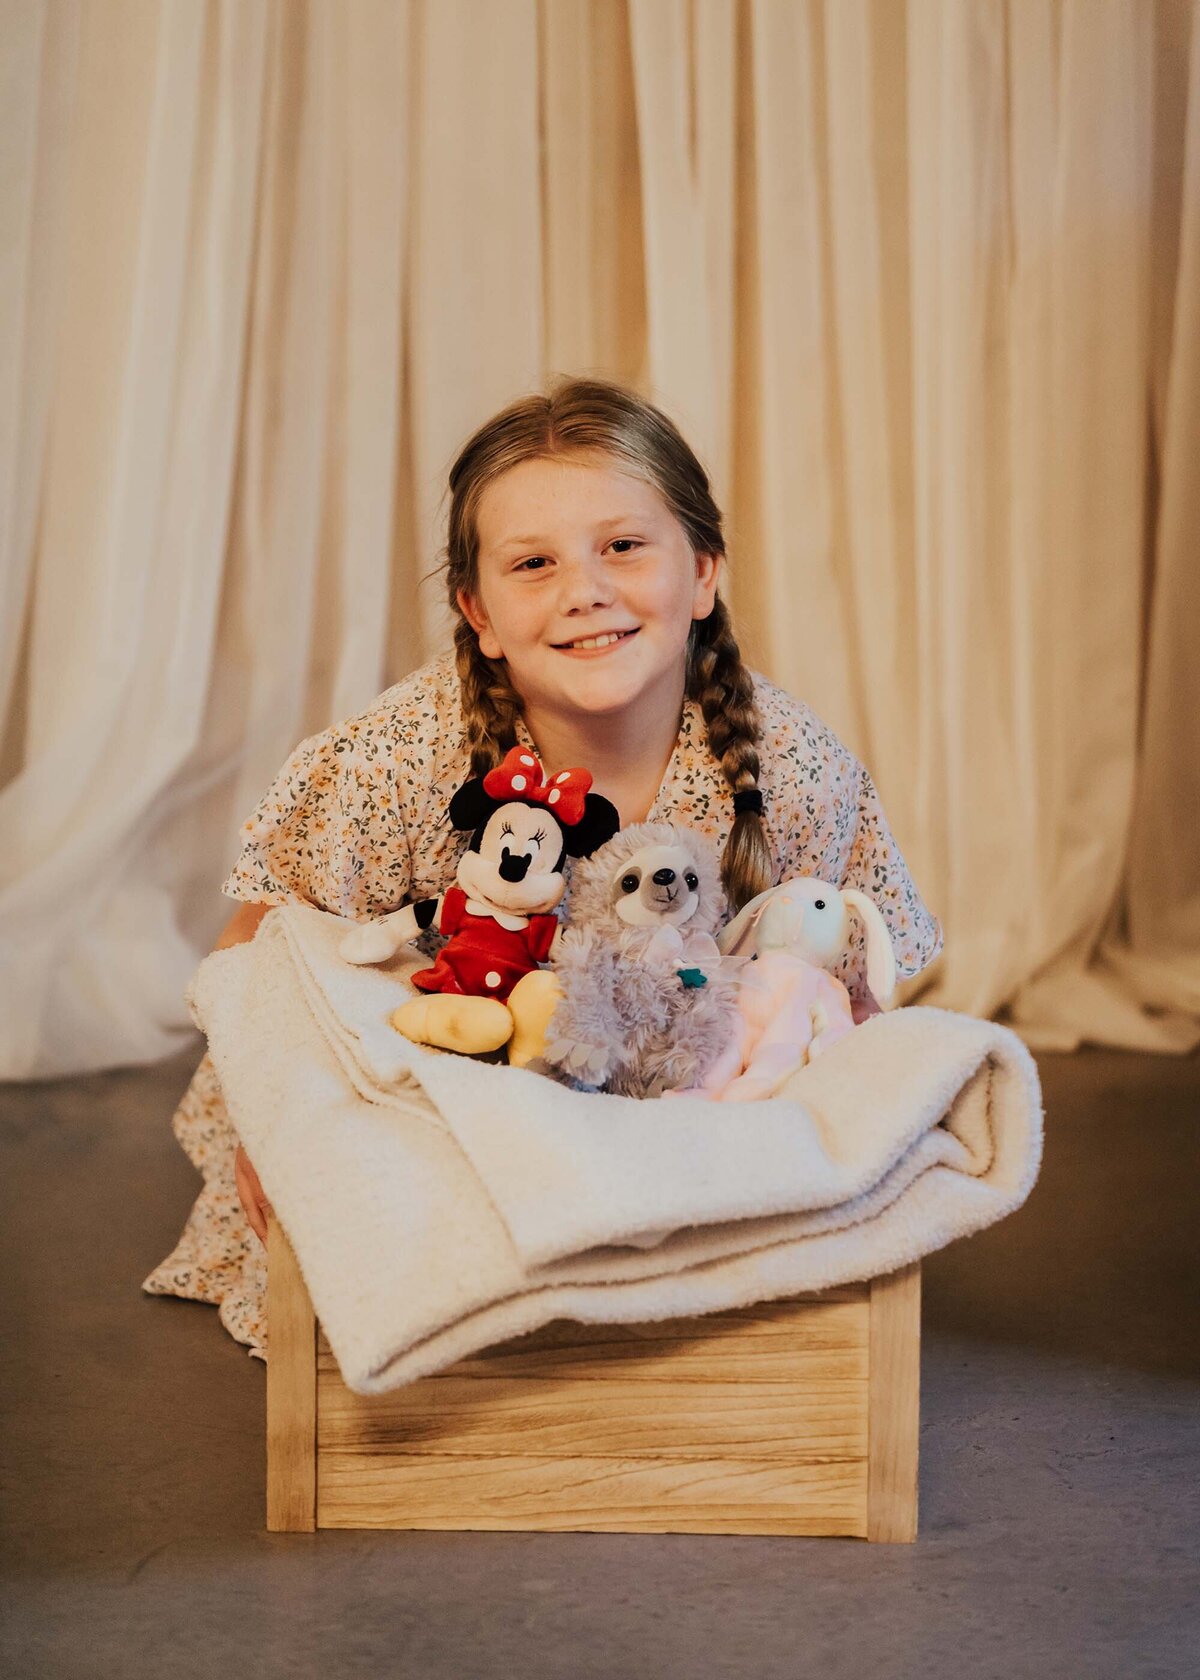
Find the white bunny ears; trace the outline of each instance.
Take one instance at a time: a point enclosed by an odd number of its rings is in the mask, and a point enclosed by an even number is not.
[[[885,1008],[897,985],[895,957],[886,923],[874,902],[857,888],[839,888],[811,877],[797,877],[770,888],[751,899],[717,937],[722,954],[747,956],[770,950],[783,950],[822,967],[828,967],[845,953],[850,912],[857,914],[864,927],[867,984],[875,999]]]

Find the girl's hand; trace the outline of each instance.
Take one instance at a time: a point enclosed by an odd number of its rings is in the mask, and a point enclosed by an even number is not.
[[[851,998],[851,1007],[852,1019],[855,1025],[861,1024],[865,1019],[883,1012],[881,1007],[869,989],[864,991],[863,998]]]
[[[239,1142],[235,1156],[235,1178],[238,1195],[246,1218],[265,1247],[267,1240],[267,1216],[272,1210],[265,1196],[257,1174],[243,1147]]]

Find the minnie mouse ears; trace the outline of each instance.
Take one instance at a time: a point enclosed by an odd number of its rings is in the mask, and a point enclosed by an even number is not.
[[[593,778],[587,769],[571,768],[546,781],[543,765],[529,749],[519,746],[510,750],[500,765],[460,787],[451,800],[449,811],[451,823],[456,829],[475,830],[482,827],[496,810],[515,801],[544,809],[558,824],[565,852],[572,857],[587,857],[620,829],[620,818],[615,806],[602,796],[589,792]]]

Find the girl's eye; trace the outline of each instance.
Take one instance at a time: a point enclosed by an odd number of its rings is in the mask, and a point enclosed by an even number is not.
[[[635,539],[615,539],[612,545],[615,549],[620,544],[624,544],[634,548],[641,546]]]
[[[547,563],[545,557],[541,556],[532,556],[518,563],[514,569],[519,571],[529,569],[534,571],[544,569]]]

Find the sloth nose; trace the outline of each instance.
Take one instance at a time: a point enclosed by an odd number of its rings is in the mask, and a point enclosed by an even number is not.
[[[525,877],[531,860],[529,856],[525,854],[512,855],[506,846],[502,850],[502,856],[499,866],[499,873],[502,879],[511,882],[519,882]]]
[[[654,883],[663,886],[669,886],[676,880],[676,872],[670,868],[664,867],[654,873],[652,879]]]

